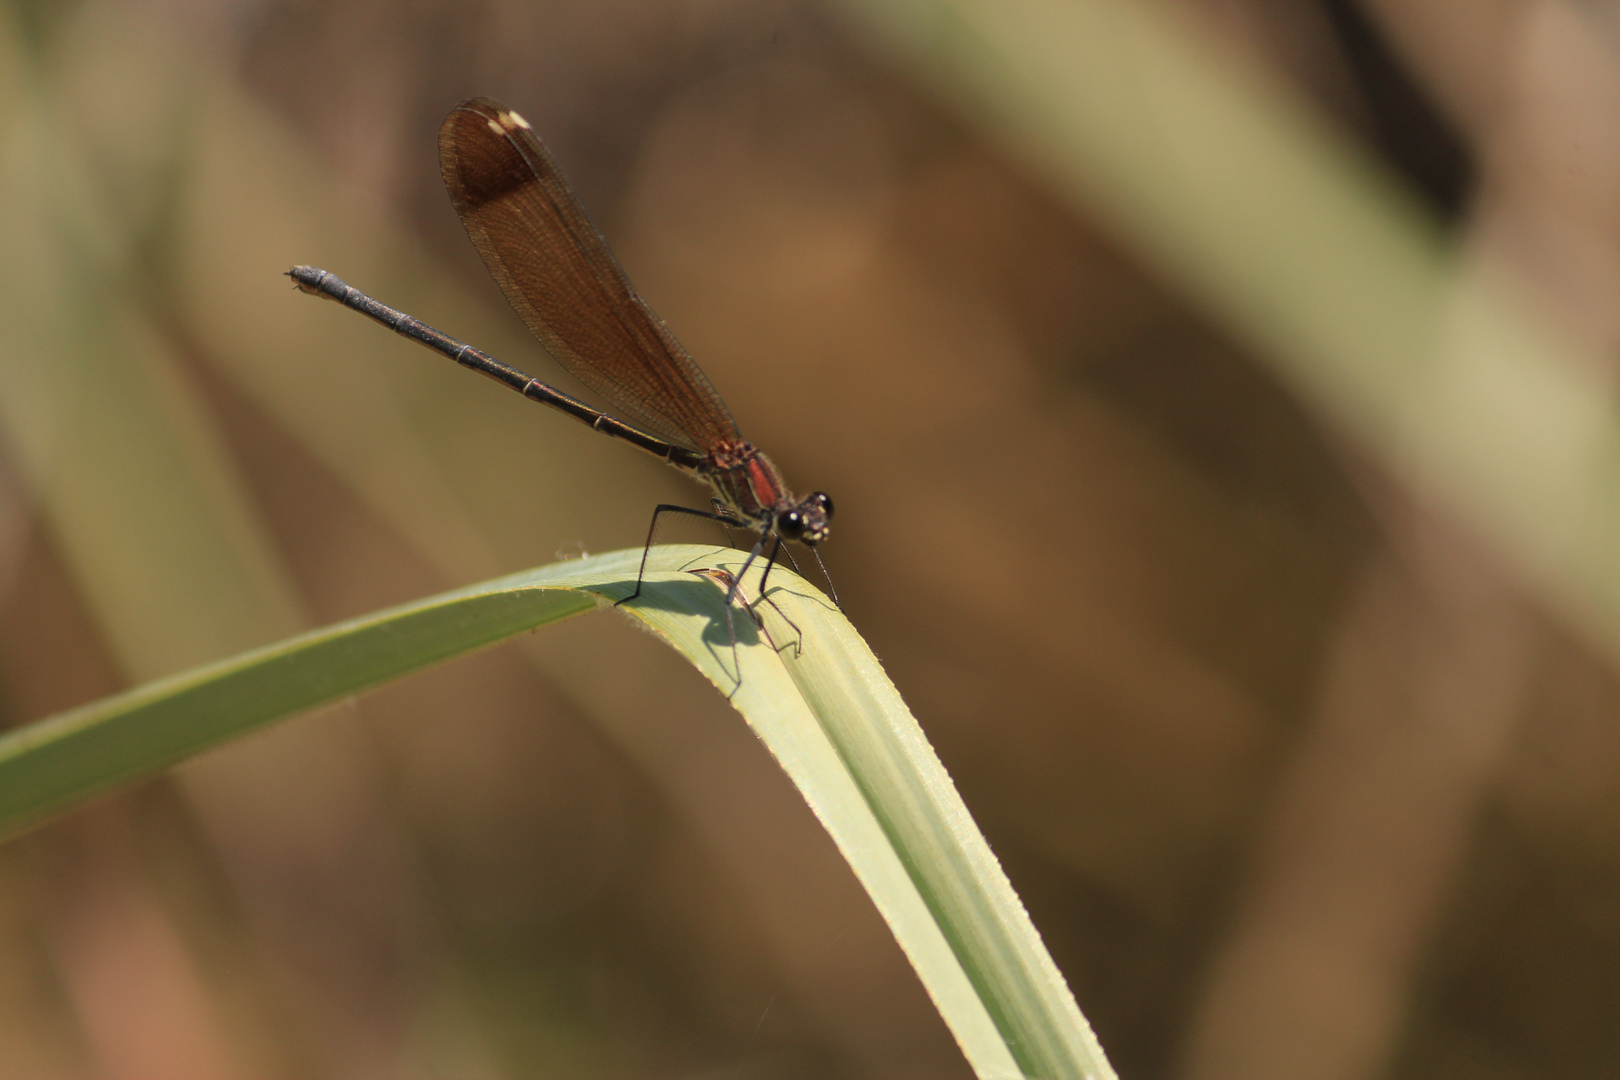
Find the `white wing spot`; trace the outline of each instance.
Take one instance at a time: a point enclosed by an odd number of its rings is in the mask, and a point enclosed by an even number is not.
[[[497,135],[506,135],[506,129],[494,119],[490,119],[485,122]]]
[[[514,126],[525,129],[530,129],[531,125],[519,114],[511,110],[507,110],[501,114],[502,123],[509,128]]]

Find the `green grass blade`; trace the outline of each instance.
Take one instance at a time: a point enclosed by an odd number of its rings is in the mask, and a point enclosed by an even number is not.
[[[866,645],[831,606],[808,604],[790,610],[809,644],[800,655],[784,654],[787,670],[905,868],[1013,1058],[1022,1075],[1048,1077],[1112,1077],[1114,1073],[1022,905],[920,727]],[[828,826],[859,875],[862,868],[830,821]],[[793,779],[826,822],[807,782]],[[868,888],[881,909],[885,900],[868,881]],[[998,1074],[975,1061],[981,1076]],[[772,740],[761,733],[781,759]],[[896,918],[885,910],[892,927]]]
[[[674,546],[654,549],[642,597],[622,608],[681,652],[733,702],[803,794],[879,908],[976,1072],[985,1077],[1113,1075],[1034,928],[923,734],[863,640],[823,595],[785,569],[774,570],[763,631],[737,613],[735,659],[725,617],[724,580],[700,571],[738,568],[742,555],[727,549]],[[297,637],[44,720],[0,738],[0,835],[6,835],[275,720],[294,715],[626,596],[633,590],[639,550],[557,564],[412,603]]]
[[[0,737],[0,835],[8,835],[83,801],[177,763],[198,752],[272,722],[328,703],[594,606],[588,595],[525,585],[522,576],[448,594],[305,634],[57,715]]]

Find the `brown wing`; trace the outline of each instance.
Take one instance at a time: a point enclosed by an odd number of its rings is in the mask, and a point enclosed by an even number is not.
[[[462,103],[444,120],[439,137],[441,168],[452,202],[469,236],[512,306],[555,359],[608,402],[619,417],[692,450],[707,451],[739,438],[734,420],[715,389],[679,342],[639,296],[579,204],[543,144],[523,118],[490,98],[474,98]]]

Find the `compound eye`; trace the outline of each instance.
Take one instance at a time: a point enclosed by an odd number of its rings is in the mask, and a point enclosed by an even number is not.
[[[779,515],[776,522],[776,530],[781,537],[788,540],[799,540],[803,535],[805,524],[803,515],[795,508]]]
[[[823,492],[814,492],[811,497],[814,502],[820,507],[825,517],[829,519],[833,516],[834,508],[833,501],[827,493]]]

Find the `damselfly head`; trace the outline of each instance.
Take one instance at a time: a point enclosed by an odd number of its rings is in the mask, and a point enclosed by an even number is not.
[[[813,493],[803,500],[776,515],[775,530],[783,539],[815,544],[824,539],[830,529],[830,521],[833,515],[833,501],[827,493],[818,491]]]

